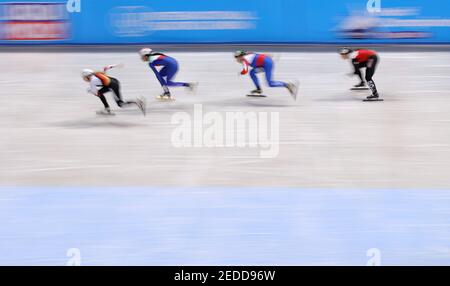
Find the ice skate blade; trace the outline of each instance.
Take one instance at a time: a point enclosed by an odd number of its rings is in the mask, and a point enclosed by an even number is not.
[[[174,102],[175,100],[175,98],[156,98],[156,101],[161,102]]]
[[[379,99],[366,99],[362,101],[364,102],[381,102],[385,100],[383,99],[377,98]]]
[[[97,115],[107,117],[114,116],[117,114],[110,112],[111,113],[100,112],[102,111],[97,111],[96,113]]]
[[[293,84],[294,84],[294,91],[292,95],[291,93],[291,95],[296,102],[298,99],[298,95],[299,91],[300,81],[296,80]]]
[[[268,97],[266,95],[254,94],[248,94],[247,97],[258,98],[263,98]]]
[[[370,89],[367,87],[361,87],[357,88],[359,87],[355,87],[350,89],[352,91],[366,91]]]

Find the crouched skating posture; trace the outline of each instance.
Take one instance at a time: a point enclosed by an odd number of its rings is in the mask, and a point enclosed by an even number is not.
[[[349,48],[340,48],[339,52],[343,60],[348,60],[350,59],[354,68],[354,75],[358,76],[361,82],[353,87],[358,88],[363,88],[366,86],[365,82],[366,81],[368,86],[372,93],[373,94],[367,97],[368,100],[376,100],[380,97],[375,83],[373,80],[374,73],[375,74],[379,58],[376,52],[372,50],[367,50],[363,49],[353,50]],[[360,69],[366,68],[365,81]]]
[[[264,72],[266,77],[267,83],[270,87],[283,87],[287,89],[292,96],[296,99],[298,88],[297,84],[292,83],[288,83],[280,81],[276,81],[272,79],[274,64],[272,58],[268,55],[249,52],[240,50],[235,52],[234,56],[237,62],[243,65],[243,69],[240,73],[241,75],[245,75],[249,73],[252,80],[256,88],[255,90],[251,91],[251,95],[262,95],[262,90],[261,86],[257,77],[257,73],[261,73]]]
[[[154,73],[156,77],[161,85],[163,89],[163,93],[155,98],[162,100],[168,100],[172,99],[170,91],[168,87],[185,87],[192,91],[197,87],[197,83],[176,82],[174,80],[175,76],[179,69],[179,65],[176,59],[159,52],[156,52],[149,48],[141,49],[139,53],[142,61],[148,62],[149,66]]]
[[[108,66],[104,68],[103,72],[96,72],[87,68],[82,71],[82,77],[90,86],[88,92],[98,97],[104,105],[104,109],[97,112],[97,114],[104,115],[114,115],[111,111],[107,100],[104,94],[108,92],[113,92],[115,100],[118,106],[122,108],[127,107],[131,105],[136,105],[142,112],[145,116],[145,102],[141,99],[132,100],[128,100],[124,101],[121,94],[120,89],[120,83],[118,79],[109,76],[105,73],[110,69],[115,66]]]

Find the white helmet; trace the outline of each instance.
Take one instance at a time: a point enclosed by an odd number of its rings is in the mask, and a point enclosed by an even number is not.
[[[152,49],[148,48],[144,48],[140,50],[139,53],[141,57],[147,56],[151,54],[152,53]]]
[[[82,77],[86,77],[90,76],[94,74],[94,71],[89,69],[83,69],[81,73]]]

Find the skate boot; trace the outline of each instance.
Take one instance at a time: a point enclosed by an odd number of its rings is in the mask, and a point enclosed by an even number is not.
[[[363,81],[358,84],[353,86],[355,87],[353,88],[362,88],[366,87],[365,81],[364,83]]]
[[[376,94],[374,94],[370,96],[366,97],[368,98],[363,101],[369,102],[380,101],[384,101],[383,99],[379,98],[379,96],[377,92]]]
[[[259,98],[263,98],[267,96],[263,95],[263,92],[261,88],[258,88],[250,92],[250,94],[247,94],[247,97]]]
[[[140,109],[144,116],[146,116],[146,103],[145,98],[139,97],[141,98],[138,98],[136,102],[137,102],[138,108]]]
[[[354,85],[351,89],[351,90],[356,91],[370,90],[369,89],[369,87],[367,87],[365,82],[363,81],[359,83],[360,84]]]
[[[297,99],[298,87],[298,83],[288,83],[286,87],[289,91],[289,92],[294,99],[295,100]]]
[[[164,92],[163,94],[156,97],[156,99],[163,101],[171,100],[172,98],[170,92]]]
[[[379,98],[379,95],[378,94],[374,94],[367,97],[368,100],[377,99]]]
[[[116,115],[112,112],[111,112],[110,108],[107,108],[100,110],[96,112],[97,115],[101,115],[110,116]]]
[[[192,82],[191,84],[190,82],[186,88],[191,92],[196,92],[198,86],[198,82]]]
[[[251,93],[246,96],[250,97],[267,97],[261,93],[263,93],[263,92],[261,88],[258,88],[250,92]]]
[[[263,92],[262,89],[258,88],[259,89],[256,89],[250,92],[252,96],[253,95],[262,95]]]

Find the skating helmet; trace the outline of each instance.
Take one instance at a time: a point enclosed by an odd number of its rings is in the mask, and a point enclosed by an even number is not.
[[[237,58],[244,56],[248,54],[248,52],[243,50],[239,50],[234,53],[234,57]]]
[[[148,56],[152,53],[152,49],[148,48],[144,48],[140,50],[139,53],[141,57]]]
[[[94,74],[94,71],[90,69],[83,69],[81,73],[82,77],[85,78],[90,76]]]
[[[341,47],[343,48],[339,48],[338,53],[339,51],[339,54],[343,55],[347,55],[353,52],[354,51],[350,48],[346,47]]]

